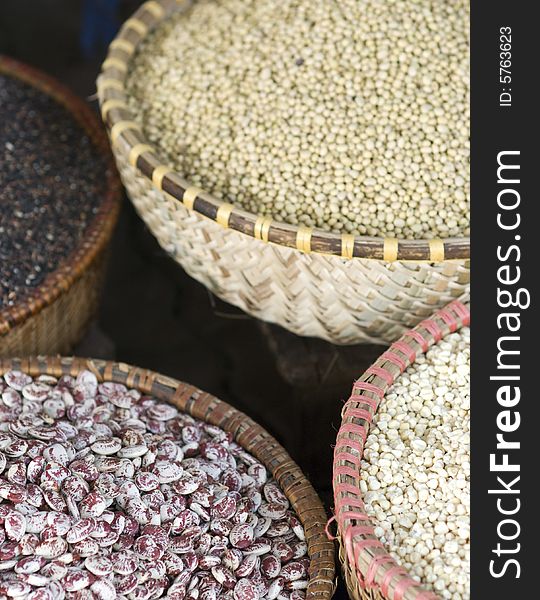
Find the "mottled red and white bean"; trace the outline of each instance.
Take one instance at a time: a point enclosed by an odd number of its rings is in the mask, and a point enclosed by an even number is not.
[[[76,377],[34,377],[12,370],[0,380],[0,598],[20,600],[151,600],[161,598],[173,600],[303,600],[308,582],[308,550],[302,525],[276,481],[270,478],[265,466],[239,446],[226,431],[180,412],[173,406],[114,382],[99,383],[93,373],[84,370]]]

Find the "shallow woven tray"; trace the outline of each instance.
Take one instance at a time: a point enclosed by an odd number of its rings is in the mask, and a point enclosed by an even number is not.
[[[49,95],[66,108],[77,123],[81,126],[97,148],[106,158],[108,167],[104,177],[106,181],[106,189],[98,212],[88,225],[82,241],[72,254],[63,261],[59,268],[47,276],[42,284],[32,289],[13,306],[0,308],[0,356],[21,356],[42,353],[58,353],[70,351],[81,338],[97,308],[106,264],[106,249],[118,217],[121,197],[121,187],[111,155],[107,138],[98,120],[91,109],[80,99],[52,78],[24,64],[0,55],[0,73],[18,78]]]
[[[149,32],[175,11],[191,5],[187,0],[152,0],[143,4],[125,24],[111,45],[98,80],[98,91],[103,119],[108,129],[120,173],[134,205],[162,246],[194,277],[223,299],[264,320],[274,322],[298,334],[321,337],[336,343],[389,342],[453,299],[469,299],[469,238],[425,240],[399,240],[328,233],[322,230],[290,225],[240,209],[190,185],[163,160],[156,149],[149,144],[126,104],[125,81],[130,59]]]
[[[315,491],[300,469],[270,434],[244,414],[217,398],[190,385],[148,370],[124,364],[90,359],[38,357],[26,359],[0,360],[0,376],[8,370],[21,370],[33,376],[48,374],[58,377],[64,374],[75,376],[83,369],[91,370],[101,382],[105,380],[121,383],[174,405],[180,410],[231,433],[235,441],[264,464],[274,477],[287,496],[301,521],[305,531],[309,557],[311,561],[307,598],[315,600],[327,600],[333,595],[335,570],[334,545],[327,538],[324,528],[326,520],[325,512]]]
[[[340,560],[350,596],[356,600],[439,600],[439,596],[423,588],[398,565],[375,535],[374,530],[375,525],[366,514],[360,487],[360,465],[372,418],[387,391],[401,373],[416,360],[417,355],[422,354],[448,334],[470,324],[469,308],[458,302],[453,302],[407,333],[390,347],[355,383],[351,396],[344,406],[341,426],[338,432],[334,455],[333,472],[334,508],[340,544]]]

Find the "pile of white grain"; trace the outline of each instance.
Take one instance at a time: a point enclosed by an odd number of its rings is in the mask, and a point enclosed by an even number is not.
[[[470,556],[470,506],[469,502],[470,450],[470,361],[469,328],[464,328],[457,333],[451,334],[417,359],[392,386],[378,410],[366,443],[362,472],[361,488],[364,493],[367,512],[376,524],[375,532],[399,563],[427,587],[448,600],[469,600]]]

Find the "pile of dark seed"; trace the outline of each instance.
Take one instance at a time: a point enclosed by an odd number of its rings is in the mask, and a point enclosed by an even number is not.
[[[0,309],[13,305],[26,296],[65,260],[79,244],[88,225],[96,213],[104,191],[106,164],[86,134],[73,119],[68,111],[48,95],[15,78],[0,75]]]

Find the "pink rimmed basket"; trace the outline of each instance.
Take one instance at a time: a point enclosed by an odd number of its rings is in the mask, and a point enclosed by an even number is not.
[[[395,381],[416,359],[419,354],[425,354],[427,350],[447,335],[469,325],[470,319],[469,307],[455,300],[406,333],[386,351],[381,356],[355,383],[351,394],[342,411],[342,422],[338,433],[334,452],[333,473],[334,510],[340,548],[340,559],[350,597],[359,600],[440,600],[438,595],[425,589],[397,563],[374,533],[375,525],[366,513],[360,488],[362,455],[372,420],[387,391]]]

